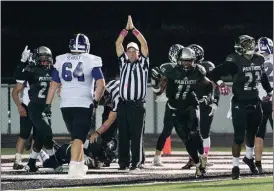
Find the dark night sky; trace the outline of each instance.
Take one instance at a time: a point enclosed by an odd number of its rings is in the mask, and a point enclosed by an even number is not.
[[[69,39],[74,33],[81,32],[86,33],[91,42],[91,53],[97,54],[106,62],[105,68],[111,68],[115,64],[115,48],[114,43],[121,29],[125,26],[128,14],[132,15],[135,26],[141,31],[151,31],[150,35],[161,33],[161,26],[182,25],[191,28],[201,28],[208,33],[214,31],[218,26],[233,25],[233,26],[249,24],[258,25],[258,32],[251,31],[251,35],[257,36],[272,35],[273,21],[273,2],[196,2],[133,2],[49,2],[5,2],[1,1],[1,25],[2,38],[1,57],[2,77],[13,77],[13,71],[20,59],[22,51],[27,43],[32,49],[41,45],[45,45],[52,49],[54,56],[67,52]],[[182,42],[165,42],[163,47],[154,40],[147,39],[150,48],[151,58],[151,62],[161,60],[166,60],[167,56],[168,45]],[[214,51],[214,43],[207,39],[205,45],[208,48],[212,43],[212,51]],[[156,56],[156,53],[164,50],[166,52]],[[198,36],[191,39],[200,39],[205,37]],[[163,41],[168,41],[168,39],[159,39],[159,42]],[[220,55],[221,59],[227,55]],[[209,53],[210,57],[214,53]],[[265,31],[269,31],[262,34]]]

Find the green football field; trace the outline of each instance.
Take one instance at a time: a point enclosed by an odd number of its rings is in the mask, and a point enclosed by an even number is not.
[[[273,191],[273,177],[265,177],[263,178],[244,178],[240,180],[230,180],[214,181],[202,182],[186,183],[188,182],[182,183],[170,183],[152,184],[140,185],[120,186],[98,187],[91,187],[71,188],[49,189],[40,189],[46,191],[119,191],[176,191],[182,191],[180,190],[187,191]]]

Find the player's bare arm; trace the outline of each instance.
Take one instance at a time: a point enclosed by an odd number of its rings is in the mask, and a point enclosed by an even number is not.
[[[125,37],[126,37],[127,34],[129,29],[129,17],[126,25],[126,28],[121,31],[115,43],[116,49],[116,53],[119,58],[124,52],[123,42]]]
[[[51,81],[47,96],[46,103],[47,104],[51,104],[54,98],[54,96],[58,88],[60,88],[61,85],[62,84],[54,81]]]
[[[99,101],[103,95],[105,90],[105,80],[103,79],[100,79],[96,80],[96,87],[94,99],[95,101]]]
[[[128,19],[129,29],[133,31],[132,32],[136,38],[137,38],[141,45],[141,51],[144,56],[147,57],[149,53],[148,50],[148,46],[146,41],[144,37],[141,33],[140,31],[139,31],[134,27],[132,19],[130,15],[129,14]]]
[[[91,143],[93,143],[97,137],[104,133],[104,132],[108,130],[108,129],[113,123],[116,120],[117,116],[117,112],[113,112],[111,111],[108,116],[108,118],[97,131],[92,134],[89,139]]]
[[[15,86],[12,91],[12,96],[13,100],[16,105],[18,109],[18,111],[21,117],[22,116],[27,116],[26,110],[25,109],[21,104],[20,97],[19,99],[19,94],[22,90],[23,92],[24,86],[24,85],[25,84],[21,83],[18,82]]]

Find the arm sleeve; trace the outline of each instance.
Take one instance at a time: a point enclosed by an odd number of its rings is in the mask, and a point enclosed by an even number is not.
[[[220,97],[220,93],[219,88],[215,88],[213,92],[213,104],[214,102],[217,106],[218,105]]]
[[[96,67],[92,69],[91,74],[92,78],[96,79],[94,80],[104,79],[104,76],[102,72],[100,67]]]
[[[61,83],[60,76],[59,78],[59,73],[55,67],[53,67],[52,72],[52,80],[58,83]]]
[[[24,69],[26,65],[25,63],[21,62],[16,68],[14,75],[16,82],[23,84],[24,84],[25,81],[23,75]]]
[[[226,61],[224,62],[218,66],[209,73],[209,77],[212,81],[216,83],[220,80],[222,76],[226,76],[230,75],[234,76],[237,72],[238,68],[235,62],[230,62]]]
[[[267,93],[270,93],[273,89],[270,84],[267,76],[265,72],[263,72],[262,75],[261,79],[261,83],[264,89]]]

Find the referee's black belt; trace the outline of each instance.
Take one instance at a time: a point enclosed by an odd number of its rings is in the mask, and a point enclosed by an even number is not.
[[[121,98],[119,98],[119,101],[124,104],[139,105],[141,105],[145,103],[145,100],[125,100]]]

